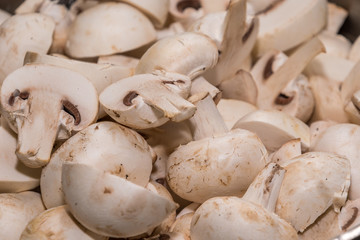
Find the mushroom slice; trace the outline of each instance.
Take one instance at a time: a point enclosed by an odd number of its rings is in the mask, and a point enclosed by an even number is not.
[[[200,75],[208,69],[214,67],[217,62],[218,56],[218,51],[214,42],[208,37],[202,34],[188,32],[161,39],[149,48],[141,58],[136,68],[135,73],[138,74],[151,73],[156,70],[160,70],[168,72],[174,72],[186,75],[193,79]]]
[[[11,240],[19,240],[22,232],[25,228],[29,221],[42,212],[46,210],[45,209],[42,203],[40,194],[34,192],[26,191],[27,192],[15,193],[8,193],[0,194],[0,210],[1,214],[0,223],[0,230],[2,239]]]
[[[257,41],[254,50],[256,56],[260,56],[270,49],[276,49],[284,51],[294,47],[309,39],[321,30],[323,29],[326,24],[327,18],[327,0],[306,0],[299,2],[296,0],[290,0],[288,1],[277,1],[268,8],[258,14],[260,25]]]
[[[322,134],[314,145],[311,149],[313,151],[323,151],[330,152],[345,156],[350,160],[351,168],[351,184],[349,194],[349,199],[354,200],[360,198],[360,189],[358,188],[360,181],[360,177],[359,173],[360,169],[360,150],[358,146],[358,142],[360,141],[360,126],[353,124],[336,124],[336,125],[328,127]]]
[[[134,72],[134,67],[119,66],[108,64],[98,64],[85,62],[57,57],[43,54],[39,54],[31,52],[27,52],[24,61],[24,65],[31,63],[37,63],[48,64],[65,68],[78,72],[84,76],[92,82],[96,89],[99,95],[106,87],[114,83],[120,79],[132,76]],[[103,108],[101,107],[99,108],[98,117],[100,118],[104,117],[106,114]]]
[[[66,47],[66,53],[73,57],[78,58],[93,57],[101,55],[108,55],[127,51],[138,48],[155,40],[156,36],[155,30],[148,18],[135,8],[123,3],[108,2],[99,4],[80,13],[74,21],[70,29]],[[128,23],[126,24],[118,24],[120,23]]]
[[[360,199],[355,199],[357,200],[351,200],[347,201],[344,207],[342,208],[338,218],[339,225],[342,231],[345,231],[359,225],[360,223],[360,219],[359,215],[360,215],[359,211],[360,205]]]
[[[274,162],[280,165],[281,166],[285,164],[286,164],[287,161],[291,159],[301,155],[302,154],[301,149],[301,140],[299,139],[295,139],[291,140],[282,145],[277,151],[269,155],[269,158],[271,158],[271,162]]]
[[[346,158],[336,154],[325,152],[308,152],[289,161],[283,166],[286,171],[284,179],[282,183],[278,199],[276,205],[276,214],[293,225],[296,230],[302,232],[318,218],[323,213],[332,205],[333,205],[336,212],[339,212],[341,207],[345,204],[347,197],[350,184],[350,161]]]
[[[233,127],[233,129],[239,128],[248,130],[257,134],[268,150],[272,152],[277,150],[285,143],[293,139],[301,138],[301,147],[303,151],[307,150],[310,146],[310,130],[308,126],[300,120],[285,113],[279,111],[273,110],[259,110],[252,112],[237,121]]]
[[[62,177],[62,186],[65,198],[69,206],[71,212],[79,222],[92,231],[102,235],[114,237],[129,237],[138,235],[145,232],[157,226],[175,210],[177,205],[173,202],[133,183],[124,179],[102,171],[88,165],[77,163],[76,164],[67,162],[63,164]]]
[[[194,105],[184,99],[187,97],[190,90],[191,80],[185,75],[174,73],[157,72],[153,74],[143,74],[135,75],[131,77],[122,79],[106,88],[100,95],[100,101],[106,111],[113,119],[122,124],[137,129],[143,129],[160,126],[169,120],[180,122],[192,116],[197,108]]]
[[[351,61],[355,62],[359,62],[360,60],[360,35],[355,41],[352,46],[349,53],[348,58]]]
[[[327,13],[328,11],[327,18],[327,23],[326,30],[334,34],[338,33],[338,32],[343,24],[348,15],[348,11],[343,8],[333,3],[329,2],[328,4],[327,2]]]
[[[1,121],[0,130],[0,159],[1,163],[0,174],[0,193],[20,192],[32,189],[39,185],[39,180],[41,172],[41,169],[32,169],[25,166],[17,157],[15,153],[16,149],[16,136],[9,127],[3,117],[0,117]]]
[[[231,99],[221,99],[217,105],[217,108],[225,123],[228,129],[231,129],[238,120],[248,114],[248,113],[256,111],[258,109],[253,105],[243,101]]]
[[[15,15],[6,20],[0,27],[0,32],[2,33],[0,36],[0,86],[7,75],[22,66],[23,60],[26,52],[30,51],[42,53],[46,53],[50,48],[52,41],[52,37],[55,26],[54,21],[49,17],[35,13]]]
[[[180,22],[184,27],[186,29],[197,19],[201,18],[205,14],[201,4],[201,0],[169,0],[169,13],[173,19],[177,22]]]
[[[0,10],[0,25],[6,20],[11,17],[11,14],[3,10]]]
[[[20,240],[46,240],[50,238],[55,239],[67,239],[90,240],[107,240],[108,237],[98,235],[88,230],[82,226],[74,219],[69,210],[67,206],[61,206],[54,208],[50,209],[38,215],[30,221],[24,230],[21,235]]]
[[[143,138],[137,133],[116,123],[103,121],[93,124],[73,136],[64,143],[53,153],[49,163],[42,171],[40,183],[43,201],[46,207],[49,208],[65,204],[61,187],[61,167],[64,162],[71,162],[87,164],[109,173],[126,179],[136,184],[144,187],[148,183],[152,168],[152,164],[155,154]]]
[[[78,73],[64,68],[41,64],[32,64],[21,67],[6,77],[1,89],[1,102],[4,115],[12,126],[18,133],[18,138],[16,154],[25,165],[35,168],[46,165],[49,160],[54,143],[57,137],[68,138],[72,132],[81,130],[96,120],[98,109],[98,98],[96,90],[90,81]]]

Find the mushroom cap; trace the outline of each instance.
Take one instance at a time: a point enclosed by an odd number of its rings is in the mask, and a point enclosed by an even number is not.
[[[1,238],[8,240],[18,240],[22,232],[25,228],[29,221],[42,212],[46,210],[45,209],[42,203],[40,194],[35,192],[25,191],[27,192],[15,193],[8,193],[0,194],[0,213],[1,211],[0,226]]]
[[[350,161],[346,158],[339,155],[327,152],[309,152],[292,159],[283,165],[286,171],[284,179],[282,183],[278,199],[276,205],[276,214],[293,225],[296,230],[302,232],[318,218],[323,213],[332,205],[334,205],[335,211],[339,212],[340,207],[345,204],[350,183]]]
[[[297,234],[294,228],[288,223],[275,214],[268,211],[259,205],[251,203],[236,197],[216,197],[206,201],[196,210],[191,223],[191,240],[208,239],[208,240],[229,239],[264,239],[264,236],[269,239],[287,240],[288,239],[297,239]]]
[[[73,136],[60,146],[52,155],[49,164],[42,169],[40,184],[45,207],[49,208],[65,204],[61,186],[61,179],[62,163],[67,162],[80,163],[89,165],[101,170],[120,177],[125,178],[133,183],[143,187],[148,183],[152,168],[152,161],[155,154],[144,139],[136,132],[130,129],[124,127],[116,123],[103,121],[93,124]]]
[[[216,65],[218,58],[218,50],[214,41],[207,36],[199,33],[187,32],[173,36],[164,38],[163,38],[150,47],[141,58],[135,70],[135,74],[151,73],[157,70],[162,70],[168,72],[174,72],[186,75],[192,79],[195,78],[210,68],[214,67]]]
[[[66,201],[68,204],[71,212],[78,221],[90,230],[102,235],[114,237],[131,237],[145,232],[157,226],[169,215],[176,209],[177,205],[173,202],[163,197],[122,178],[100,171],[93,167],[84,164],[64,163],[62,174],[62,185]]]
[[[101,55],[108,55],[127,51],[138,48],[155,40],[156,36],[156,32],[152,24],[147,17],[135,8],[127,4],[121,3],[110,2],[99,4],[80,13],[74,21],[69,31],[69,35],[66,45],[66,52],[71,56],[76,58],[93,57]]]
[[[246,115],[242,118],[237,121],[233,127],[233,129],[239,128],[248,130],[256,133],[269,151],[275,151],[281,147],[285,143],[292,139],[300,138],[303,151],[304,150],[310,148],[310,130],[308,126],[300,120],[285,113],[275,110],[257,110]]]
[[[246,130],[237,129],[227,133],[191,142],[185,145],[181,146],[170,155],[167,164],[167,181],[171,189],[179,196],[187,200],[200,203],[205,201],[211,197],[229,195],[243,195],[247,188],[255,177],[268,162],[267,153],[265,147],[256,135]]]
[[[88,230],[81,225],[74,219],[69,210],[67,206],[58,206],[58,207],[49,209],[41,213],[31,220],[28,224],[24,230],[21,235],[20,240],[39,240],[58,239],[67,239],[90,240],[107,240],[108,237],[98,235]]]

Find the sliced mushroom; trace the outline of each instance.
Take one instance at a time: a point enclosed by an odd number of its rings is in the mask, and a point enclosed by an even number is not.
[[[310,130],[308,126],[300,120],[285,113],[279,111],[273,110],[268,111],[262,110],[257,110],[246,115],[240,119],[234,124],[233,129],[239,128],[248,130],[253,132],[257,134],[268,150],[271,152],[278,150],[283,144],[293,139],[301,138],[301,147],[303,151],[307,150],[310,146]]]
[[[74,21],[70,30],[68,39],[66,45],[66,53],[75,58],[95,57],[101,55],[108,55],[127,51],[138,48],[155,40],[156,36],[155,30],[148,18],[135,8],[123,3],[108,2],[99,4],[80,13]],[[120,23],[127,23],[125,24],[118,24]]]
[[[25,228],[29,221],[30,221],[36,216],[45,210],[45,209],[42,203],[40,194],[34,192],[26,191],[27,192],[15,193],[8,193],[0,194],[0,210],[1,214],[0,223],[0,230],[2,238],[8,240],[19,240],[22,232]]]
[[[176,22],[180,22],[184,27],[186,29],[197,19],[201,17],[205,14],[201,4],[201,0],[169,0],[169,13]]]
[[[359,210],[360,206],[360,199],[355,199],[357,200],[349,200],[341,210],[341,211],[338,217],[339,227],[340,227],[342,231],[347,231],[347,230],[359,225],[360,223],[360,214]]]
[[[65,198],[71,212],[78,221],[90,230],[102,235],[114,237],[129,237],[141,234],[157,226],[175,210],[177,206],[174,202],[154,193],[123,178],[107,173],[85,164],[67,162],[63,164],[62,175],[62,186]]]
[[[0,31],[2,34],[0,36],[0,86],[7,75],[22,66],[23,60],[26,52],[30,51],[42,53],[46,53],[50,48],[52,41],[52,37],[55,26],[54,21],[49,17],[35,13],[15,15],[4,22],[0,27]]]
[[[192,116],[197,108],[194,105],[184,99],[187,97],[190,91],[191,81],[187,76],[175,73],[158,72],[151,74],[140,74],[125,78],[107,87],[100,95],[100,101],[105,110],[113,119],[122,124],[137,129],[145,129],[159,126],[170,120],[178,122],[186,119]]]
[[[343,8],[333,3],[329,2],[328,4],[327,2],[327,23],[326,30],[334,34],[338,33],[338,32],[346,19],[348,15],[348,11]]]
[[[124,178],[138,185],[145,187],[149,180],[153,161],[156,156],[144,139],[137,133],[116,123],[103,121],[91,125],[73,136],[64,143],[53,153],[49,163],[42,171],[40,185],[44,203],[47,208],[51,208],[65,204],[61,184],[61,170],[64,162],[80,163],[89,165],[113,175]]]
[[[276,214],[293,225],[296,230],[302,232],[318,218],[323,213],[332,205],[337,213],[345,203],[350,185],[350,161],[346,158],[336,154],[325,152],[308,152],[289,161],[283,166],[286,171],[285,175],[276,204]]]
[[[145,54],[141,58],[139,63],[136,68],[135,73],[138,74],[151,73],[157,70],[169,72],[174,72],[186,75],[192,79],[197,77],[210,68],[214,67],[217,62],[218,56],[217,48],[214,42],[208,37],[202,34],[187,32],[185,33],[162,39],[157,42],[147,50]]]
[[[0,117],[0,159],[1,163],[0,174],[0,193],[22,192],[23,191],[30,190],[38,186],[39,186],[39,180],[41,172],[41,169],[32,169],[25,166],[17,157],[15,153],[16,149],[16,140],[17,136],[11,130],[3,117]]]
[[[21,67],[6,77],[1,89],[1,103],[3,110],[4,117],[6,117],[12,128],[18,132],[18,138],[16,154],[25,165],[35,168],[46,165],[50,158],[50,155],[56,138],[66,139],[71,135],[73,131],[78,131],[84,128],[96,120],[98,109],[98,99],[96,90],[90,81],[78,73],[67,69],[43,64],[32,64]]]
[[[69,210],[67,206],[61,206],[54,208],[50,209],[38,215],[29,222],[24,230],[21,235],[20,240],[46,240],[50,238],[55,239],[67,239],[90,240],[107,240],[108,237],[98,235],[88,230],[81,225],[74,219]]]

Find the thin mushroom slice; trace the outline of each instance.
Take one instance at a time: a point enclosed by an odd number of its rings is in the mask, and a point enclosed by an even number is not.
[[[141,58],[135,70],[135,74],[151,73],[157,70],[169,72],[174,72],[186,75],[192,79],[197,77],[210,68],[214,67],[218,59],[218,51],[214,42],[208,37],[202,34],[187,32],[166,38],[160,40],[150,47]]]
[[[327,19],[327,0],[305,0],[300,2],[296,0],[290,0],[288,1],[277,1],[264,10],[257,14],[260,22],[260,28],[256,44],[254,49],[254,53],[256,56],[260,56],[270,49],[276,49],[284,51],[294,47],[308,40],[309,39],[325,27]]]
[[[43,168],[40,183],[43,201],[46,207],[49,208],[65,204],[61,184],[61,170],[63,162],[83,163],[117,176],[124,178],[140,186],[145,186],[149,180],[153,161],[155,154],[143,138],[137,133],[116,123],[103,121],[91,125],[73,136],[60,146],[52,155],[49,164]]]
[[[25,165],[35,168],[46,165],[49,160],[54,143],[57,138],[67,139],[75,131],[81,130],[96,120],[98,109],[98,98],[96,90],[90,81],[78,73],[67,69],[43,64],[33,64],[21,67],[6,77],[1,89],[1,102],[4,116],[9,122],[11,127],[18,132],[18,138],[16,154]]]
[[[302,232],[309,226],[323,213],[332,205],[337,213],[345,203],[350,185],[350,161],[346,158],[336,154],[325,152],[308,152],[289,161],[283,166],[286,171],[284,179],[282,183],[278,199],[276,205],[276,214],[293,225],[296,230]]]
[[[50,48],[52,41],[52,37],[55,26],[54,21],[49,17],[35,13],[31,13],[29,14],[15,15],[6,20],[0,27],[1,36],[0,37],[0,86],[7,75],[22,66],[23,60],[26,52],[30,51],[42,53],[46,53]]]
[[[0,223],[0,227],[1,235],[2,239],[11,240],[19,240],[22,232],[25,228],[29,221],[45,210],[45,209],[42,203],[40,194],[35,192],[25,191],[27,192],[15,193],[8,193],[0,194],[0,210],[1,214]]]
[[[99,4],[80,13],[74,21],[70,30],[68,39],[66,45],[66,53],[73,57],[78,58],[93,57],[101,55],[107,55],[124,52],[138,48],[155,40],[156,34],[154,27],[148,18],[135,8],[127,4],[111,2]],[[118,24],[120,23],[128,23],[126,24]]]
[[[34,169],[26,167],[17,157],[15,153],[16,149],[16,141],[17,137],[11,130],[3,117],[0,117],[0,162],[1,167],[0,170],[0,193],[5,193],[20,192],[33,189],[39,185],[39,180],[41,172],[41,169]]]
[[[259,110],[250,113],[237,121],[233,127],[233,129],[241,128],[242,129],[246,129],[253,132],[257,134],[264,144],[269,151],[272,152],[277,150],[285,143],[292,139],[301,138],[301,147],[303,151],[308,149],[310,146],[310,131],[308,126],[300,120],[285,113],[279,111],[273,110],[267,111],[263,110]]]
[[[148,190],[119,177],[106,173],[95,168],[84,164],[64,163],[62,173],[62,186],[65,198],[71,212],[79,222],[92,231],[102,235],[114,237],[129,237],[141,234],[157,226],[176,209],[177,205],[173,202]]]
[[[106,88],[100,95],[100,101],[106,112],[116,121],[124,125],[137,129],[143,129],[155,127],[162,125],[170,120],[178,122],[189,118],[194,114],[196,107],[185,99],[188,95],[190,90],[191,81],[187,76],[175,73],[157,72],[153,74],[143,74],[135,75],[131,77],[122,79]]]
[[[30,221],[22,233],[19,240],[46,240],[50,237],[53,239],[67,239],[90,240],[107,240],[108,237],[98,235],[88,230],[78,223],[71,214],[67,206],[60,206],[55,208],[49,209],[45,211],[38,215]]]

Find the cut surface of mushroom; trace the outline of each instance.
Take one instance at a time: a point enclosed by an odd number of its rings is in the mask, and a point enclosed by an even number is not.
[[[140,74],[125,78],[107,87],[100,95],[100,102],[104,108],[106,113],[110,115],[114,120],[124,125],[137,129],[143,129],[160,126],[170,120],[178,122],[189,118],[194,114],[196,107],[191,103],[185,100],[190,92],[191,80],[186,76],[181,74],[173,73],[158,72],[153,74]]]
[[[38,215],[29,222],[24,230],[21,235],[20,240],[45,240],[49,239],[49,235],[53,239],[67,239],[90,240],[107,240],[108,237],[98,235],[88,230],[82,226],[74,219],[69,210],[67,206],[60,206],[55,208],[49,209],[45,211]]]
[[[66,52],[71,56],[77,58],[93,57],[101,55],[108,55],[128,51],[142,46],[155,40],[156,34],[154,27],[148,18],[135,8],[123,3],[108,2],[99,4],[86,10],[77,16],[72,25],[69,31],[69,36],[66,45]]]
[[[6,77],[1,89],[1,102],[4,116],[6,117],[12,128],[18,132],[17,155],[24,164],[34,168],[46,165],[50,158],[50,155],[56,138],[68,138],[73,131],[78,131],[84,128],[96,120],[98,109],[98,98],[96,90],[92,83],[87,79],[78,73],[67,69],[43,64],[34,64],[21,67]]]

